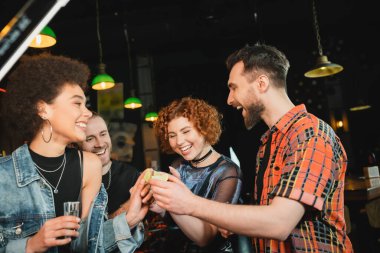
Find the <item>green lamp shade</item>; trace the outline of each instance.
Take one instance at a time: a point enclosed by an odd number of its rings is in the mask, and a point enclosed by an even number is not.
[[[136,97],[130,97],[124,101],[124,107],[128,109],[134,109],[142,107],[142,103],[140,99]]]
[[[30,47],[37,48],[43,48],[50,47],[56,44],[56,36],[54,32],[50,27],[46,26],[45,26],[41,32],[34,38],[30,45]]]
[[[145,121],[152,122],[156,121],[158,117],[158,114],[155,112],[148,112],[145,116]]]
[[[110,75],[106,74],[99,74],[93,78],[91,85],[94,90],[103,90],[111,88],[115,86],[115,82],[113,78]]]

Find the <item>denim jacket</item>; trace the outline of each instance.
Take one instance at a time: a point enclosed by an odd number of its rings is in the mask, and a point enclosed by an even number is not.
[[[11,156],[0,157],[0,253],[7,252],[11,252],[20,253],[25,251],[27,239],[38,231],[47,220],[56,217],[55,212],[53,194],[51,187],[40,177],[33,164],[27,145],[23,145],[13,152]],[[121,214],[113,219],[107,220],[105,218],[106,205],[108,198],[106,192],[102,184],[101,189],[96,198],[92,203],[88,217],[81,220],[79,232],[79,237],[72,242],[71,246],[74,252],[98,252],[100,253],[118,250],[122,252],[133,252],[142,244],[144,237],[144,228],[142,223],[132,229],[133,235],[126,222],[125,213]],[[58,253],[57,247],[52,247],[47,251],[53,253]]]

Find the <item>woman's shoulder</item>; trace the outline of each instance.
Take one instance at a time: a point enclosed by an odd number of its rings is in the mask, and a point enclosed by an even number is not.
[[[219,165],[223,165],[228,167],[232,169],[237,169],[241,170],[240,169],[239,165],[235,163],[232,159],[222,154],[220,158],[218,159],[220,160]]]
[[[97,161],[101,163],[100,158],[95,154],[91,152],[87,151],[79,151],[79,150],[76,152],[82,152],[83,154],[83,158],[85,159],[87,159],[85,158],[90,159],[94,161]]]
[[[66,147],[65,153],[66,151],[67,156],[72,156],[75,158],[82,159],[83,157],[83,161],[84,165],[89,164],[93,166],[102,167],[101,162],[98,156],[95,154],[91,152],[85,151],[80,150],[74,147]],[[82,154],[82,155],[80,154],[81,152]]]
[[[4,171],[8,170],[8,171],[13,173],[20,174],[21,172],[21,178],[24,173],[28,174],[33,172],[34,168],[30,154],[27,144],[23,144],[23,145],[19,147],[15,150],[11,154],[6,156],[0,157],[0,168],[2,171],[2,173],[6,173]],[[20,171],[20,173],[14,172],[16,171]]]
[[[8,156],[0,156],[0,164],[5,164],[7,162],[11,162],[12,160],[12,156],[10,155],[6,155]]]
[[[238,165],[228,157],[224,155],[220,155],[222,156],[218,159],[218,163],[217,167],[219,171],[223,171],[223,174],[232,174],[239,177],[241,176],[241,170],[239,166],[240,165]]]
[[[93,176],[98,175],[101,179],[101,173],[102,165],[101,161],[97,155],[93,153],[89,152],[83,151],[83,169],[86,174],[86,171],[91,170],[91,174],[93,174]]]
[[[171,164],[171,167],[173,167],[177,169],[179,169],[181,166],[182,165],[187,163],[185,159],[181,157],[176,158]]]

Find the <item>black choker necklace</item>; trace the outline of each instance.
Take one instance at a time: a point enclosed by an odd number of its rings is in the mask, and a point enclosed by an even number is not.
[[[193,159],[191,162],[194,164],[198,164],[204,161],[212,154],[213,150],[212,147],[204,156],[198,159]]]

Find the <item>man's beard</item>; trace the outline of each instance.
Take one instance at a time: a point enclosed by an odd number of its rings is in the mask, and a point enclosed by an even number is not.
[[[247,113],[246,116],[245,118],[244,116],[244,122],[247,129],[250,130],[258,123],[261,121],[261,114],[264,110],[265,109],[263,104],[260,101],[255,104],[253,103],[246,108]]]

